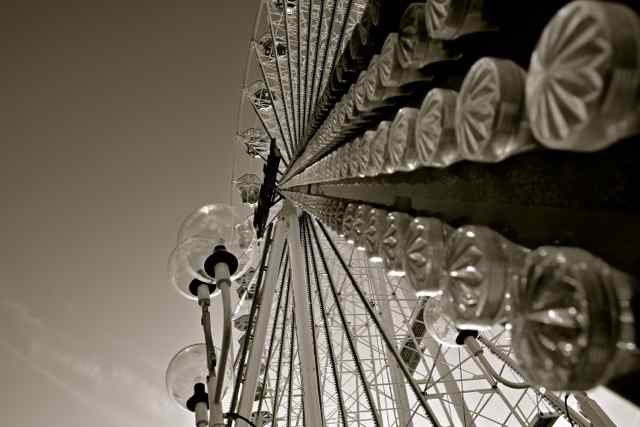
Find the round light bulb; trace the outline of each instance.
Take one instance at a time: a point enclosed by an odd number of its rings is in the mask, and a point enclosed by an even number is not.
[[[449,315],[444,308],[445,300],[438,296],[428,298],[423,309],[423,318],[427,332],[439,343],[448,347],[461,347],[456,342],[459,332],[454,321]]]
[[[170,397],[183,409],[188,410],[186,404],[187,400],[192,396],[194,385],[198,383],[207,384],[207,377],[208,373],[206,355],[206,347],[204,343],[196,343],[182,349],[173,357],[168,366],[165,377],[167,390]],[[226,391],[233,383],[233,374],[228,362],[224,375],[223,396]],[[216,354],[219,354],[219,349],[216,348]]]
[[[169,281],[178,292],[186,298],[196,300],[197,298],[189,289],[191,282],[197,280],[206,284],[214,284],[215,282],[204,270],[204,263],[207,258],[212,252],[214,247],[211,241],[203,238],[191,238],[186,240],[174,249],[169,258],[168,265],[168,273]],[[217,295],[220,291],[216,290],[211,296]]]
[[[235,208],[225,204],[209,204],[198,209],[185,219],[178,232],[178,244],[181,245],[185,240],[195,238],[210,241],[210,255],[215,247],[223,244],[227,250],[238,258],[238,269],[230,278],[234,280],[242,275],[255,260],[257,252],[257,245],[254,229],[250,218],[242,220]],[[201,269],[204,264],[198,264],[195,270]]]

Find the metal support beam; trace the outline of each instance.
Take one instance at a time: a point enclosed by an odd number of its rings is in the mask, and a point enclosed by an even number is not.
[[[400,426],[414,427],[410,417],[410,409],[407,395],[405,382],[402,373],[398,364],[394,359],[392,354],[389,349],[386,349],[386,358],[390,371],[397,418]],[[373,283],[374,297],[378,302],[377,307],[379,307],[384,333],[393,336],[393,320],[385,286],[386,282],[382,268],[375,266],[368,262],[368,270],[370,273],[370,279]]]
[[[337,370],[336,356],[331,338],[329,322],[324,298],[320,284],[319,275],[314,251],[309,232],[309,225],[307,220],[303,229],[305,236],[305,250],[308,250],[306,257],[310,262],[313,269],[313,276],[318,296],[318,300],[324,333],[325,341],[327,348],[330,366],[335,386],[335,391],[338,404],[338,408],[343,427],[348,427],[346,411],[341,388],[340,376]]]
[[[615,427],[615,425],[603,410],[597,402],[592,399],[584,392],[576,392],[572,394],[577,401],[581,412],[590,420],[594,427]]]
[[[461,423],[465,420],[473,426],[475,426],[472,416],[465,402],[463,395],[455,381],[447,381],[442,383],[453,404],[454,409]],[[425,347],[425,351],[433,361],[435,369],[441,377],[446,376],[450,370],[450,367],[442,356],[438,345],[433,339],[427,338],[415,343],[416,345],[423,344]],[[398,287],[398,291],[401,293],[401,297],[408,302],[408,306],[412,312],[415,307],[415,302],[412,301],[412,297],[409,291],[402,287]],[[425,385],[425,392],[430,385],[428,381]],[[426,395],[427,399],[431,397],[432,393]]]
[[[440,423],[428,404],[425,396],[414,381],[410,372],[404,363],[397,348],[394,345],[392,340],[381,326],[380,321],[353,276],[348,266],[340,254],[331,238],[322,223],[317,223],[322,232],[327,243],[328,243],[347,276],[348,279],[363,305],[370,318],[374,323],[378,329],[387,347],[400,367],[406,380],[411,387],[417,400],[428,418],[435,427],[440,427]],[[315,238],[319,245],[315,227],[311,227]],[[339,308],[339,300],[337,305]],[[320,251],[322,259],[322,252]]]
[[[592,425],[591,421],[582,414],[570,407],[566,406],[564,402],[556,395],[552,392],[547,390],[543,392],[539,389],[537,391],[542,396],[557,410],[566,416],[571,418],[573,424],[576,424],[581,427],[591,427]],[[478,337],[478,341],[486,347],[490,351],[509,366],[509,368],[523,378],[525,378],[524,374],[513,359],[502,351],[492,343],[481,335]]]
[[[283,208],[283,213],[288,229],[287,239],[289,251],[295,319],[297,324],[296,333],[301,365],[301,373],[303,386],[305,391],[303,395],[304,419],[304,425],[310,427],[323,425],[322,412],[320,406],[319,385],[315,351],[312,334],[309,301],[306,294],[307,290],[305,275],[305,265],[300,237],[300,230],[297,210],[288,200]]]
[[[250,418],[251,414],[256,390],[259,371],[266,339],[267,326],[271,315],[271,308],[276,288],[285,241],[286,226],[280,217],[275,226],[274,236],[270,254],[266,278],[262,288],[262,292],[254,297],[260,299],[260,309],[257,320],[243,387],[238,413],[246,418]],[[249,426],[246,422],[242,420],[238,420],[239,426]]]

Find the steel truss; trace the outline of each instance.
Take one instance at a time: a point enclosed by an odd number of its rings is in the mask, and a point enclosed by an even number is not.
[[[363,251],[359,251],[306,213],[299,217],[291,208],[288,219],[298,221],[293,229],[299,229],[299,240],[304,260],[302,280],[293,280],[292,259],[283,252],[278,271],[271,276],[277,278],[270,304],[267,315],[258,316],[261,322],[266,320],[265,342],[257,351],[266,369],[256,376],[256,392],[251,394],[251,413],[271,414],[274,425],[450,426],[500,425],[509,426],[530,426],[541,418],[564,418],[566,425],[591,425],[579,412],[564,406],[561,398],[545,390],[528,386],[511,357],[509,331],[499,326],[479,337],[478,343],[494,373],[487,370],[473,351],[465,347],[446,347],[435,342],[425,331],[421,313],[425,298],[417,298],[403,278],[391,278],[384,274],[381,265],[370,262]],[[307,357],[313,363],[311,371],[317,380],[321,419],[305,422],[304,396],[315,395],[305,384],[301,361]],[[312,320],[306,324],[299,321],[300,312],[295,309],[294,292],[302,292],[307,301],[305,317]],[[311,349],[300,345],[299,334],[307,334]],[[289,246],[294,237],[289,233]]]
[[[368,257],[313,217],[288,205],[277,217],[273,239],[261,261],[245,344],[238,359],[238,377],[230,410],[254,419],[255,425],[308,426],[490,426],[595,425],[575,405],[588,399],[584,393],[570,398],[528,384],[512,355],[510,331],[499,324],[479,336],[474,345],[444,346],[427,334],[422,312],[427,297],[417,297],[405,278],[387,276],[381,264],[371,262]],[[311,178],[297,176],[318,158],[335,150],[353,135],[338,128],[343,115],[336,113],[327,135],[318,137],[315,147],[306,147],[318,126],[313,116],[328,117],[321,107],[323,94],[330,91],[343,52],[349,49],[353,32],[376,28],[385,17],[375,15],[386,2],[361,0],[262,0],[251,46],[262,82],[244,91],[267,134],[275,139],[287,169],[280,189],[286,205],[295,200],[283,188],[319,198],[328,196],[393,209],[405,204],[420,213],[434,212],[452,224],[466,220],[470,205],[464,200],[436,206],[422,194],[471,195],[476,207],[470,223],[486,224],[512,222],[516,239],[528,243],[526,230],[544,243],[564,229],[574,236],[590,236],[594,233],[573,230],[574,211],[556,224],[527,224],[528,217],[497,206],[490,210],[475,199],[477,188],[496,188],[520,203],[530,194],[520,191],[520,176],[510,171],[521,170],[518,157],[490,172],[485,165],[464,165],[472,179],[447,180],[449,169],[424,168],[406,175],[352,177],[336,171],[312,171]],[[547,165],[545,187],[556,188],[557,176],[572,175],[549,161],[565,162],[557,153],[530,154],[526,166]],[[389,118],[384,112],[362,111],[349,119],[359,124]],[[573,187],[571,182],[542,196],[563,202]],[[271,49],[263,50],[258,33],[271,40]],[[535,208],[525,203],[527,211],[548,209],[548,199]],[[369,22],[358,24],[369,3]],[[339,82],[345,87],[357,85],[355,79]],[[592,164],[580,159],[581,170],[588,170]],[[376,88],[393,93],[394,85]],[[617,165],[618,154],[608,161]],[[522,224],[510,217],[524,218]]]

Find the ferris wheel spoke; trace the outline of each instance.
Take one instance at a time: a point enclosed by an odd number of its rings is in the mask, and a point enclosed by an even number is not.
[[[310,35],[314,45],[311,49],[313,53],[312,57],[307,60],[310,69],[307,70],[307,84],[304,92],[308,95],[305,107],[305,124],[308,122],[310,114],[312,113],[312,106],[313,92],[317,76],[317,71],[318,53],[321,49],[321,40],[323,24],[325,20],[325,0],[312,0],[312,4],[310,10],[310,21],[313,25],[308,26],[311,31]]]
[[[365,376],[361,361],[357,349],[356,344],[341,302],[341,298],[338,297],[338,293],[324,256],[313,226],[309,227],[313,232],[312,241],[315,242],[321,264],[324,270],[327,274],[327,282],[339,317],[343,328],[344,336],[347,340],[350,354],[358,374],[358,380],[356,384],[357,387],[362,386],[367,403],[371,416],[374,421],[375,425],[380,426],[381,422],[369,385]]]
[[[273,58],[269,55],[263,55],[259,50],[255,41],[253,44],[262,77],[266,85],[269,92],[275,113],[276,119],[284,145],[286,155],[289,160],[293,159],[293,135],[289,121],[289,116],[286,93],[288,91],[288,79],[285,80],[280,69],[280,64],[278,52],[278,37],[276,37],[274,21],[274,15],[270,10],[268,16],[269,29],[272,44]],[[281,125],[283,120],[285,122],[285,126]],[[274,89],[279,90],[277,95]],[[286,127],[286,132],[283,130]]]
[[[403,372],[405,379],[411,387],[415,396],[420,402],[423,409],[433,424],[439,425],[437,420],[433,414],[420,390],[417,385],[413,380],[409,371],[394,345],[392,340],[385,332],[381,325],[380,321],[371,307],[365,296],[352,275],[346,263],[338,251],[333,241],[322,224],[318,222],[317,224],[322,232],[324,240],[332,248],[332,255],[337,258],[342,269],[349,280],[348,281],[352,288],[358,296],[362,305],[370,320],[374,323],[380,334],[383,338],[386,346],[390,351]],[[314,235],[316,242],[318,242],[318,237],[315,228],[315,224],[312,224],[311,229]],[[319,243],[318,246],[320,258],[324,260],[324,256]]]
[[[291,282],[290,272],[288,268],[286,268],[287,263],[285,261],[285,268],[283,269],[282,280],[279,289],[279,293],[277,302],[275,306],[275,312],[273,318],[273,324],[271,332],[265,364],[265,369],[262,384],[257,413],[261,412],[269,377],[269,367],[271,363],[273,355],[277,347],[281,347],[282,343],[282,337],[276,344],[276,331],[281,309],[281,305],[283,302],[283,295],[286,294],[288,295]]]
[[[290,296],[291,293],[290,286],[287,287],[285,303],[281,328],[280,343],[278,359],[277,363],[276,380],[275,388],[272,401],[273,415],[274,419],[276,419],[278,414],[278,410],[280,406],[280,399],[284,392],[280,394],[280,384],[282,377],[283,357],[288,337],[286,325],[288,324],[287,320],[290,319],[289,312],[290,312],[289,308]]]

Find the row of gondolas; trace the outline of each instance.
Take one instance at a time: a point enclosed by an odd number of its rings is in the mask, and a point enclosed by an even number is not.
[[[448,87],[458,86],[444,84],[427,92],[420,106],[397,108],[416,94],[416,85],[434,83],[434,74],[429,65],[454,64],[462,55],[437,37],[447,36],[446,21],[432,16],[433,2],[410,5],[402,18],[401,33],[389,33],[379,54],[373,56],[367,68],[333,108],[285,177],[283,187],[348,178],[368,177],[425,167],[446,167],[458,161],[497,162],[526,151],[546,148],[576,151],[597,151],[629,136],[640,133],[640,18],[633,10],[622,4],[590,1],[574,1],[562,8],[547,24],[532,54],[528,72],[512,60],[493,57],[482,57],[466,72],[458,91]],[[472,7],[463,18],[456,18],[458,34],[491,29],[474,19]],[[389,111],[398,111],[393,119],[378,121],[380,117],[389,117]],[[446,74],[446,66],[439,71]]]
[[[380,263],[388,275],[406,279],[418,296],[438,297],[442,305],[441,309],[459,330],[483,331],[500,324],[512,329],[513,350],[527,377],[535,383],[553,390],[585,390],[638,369],[637,331],[633,316],[640,313],[638,301],[638,283],[630,276],[616,269],[597,257],[579,248],[546,246],[531,250],[514,243],[489,228],[480,226],[465,226],[455,229],[435,218],[411,216],[405,213],[389,211],[366,204],[348,203],[344,200],[283,190],[285,197],[314,216],[361,251],[365,251],[371,263]],[[428,332],[438,331],[439,326],[429,325],[426,316]]]

